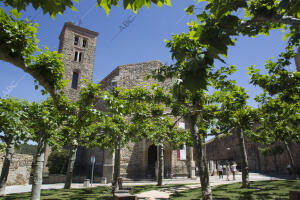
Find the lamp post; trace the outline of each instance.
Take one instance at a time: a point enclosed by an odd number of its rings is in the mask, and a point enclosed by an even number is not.
[[[93,176],[94,168],[95,160],[95,156],[93,156],[95,155],[91,156],[92,169],[91,176],[91,187],[93,183]]]

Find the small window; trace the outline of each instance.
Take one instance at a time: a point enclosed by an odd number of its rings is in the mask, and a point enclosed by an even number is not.
[[[77,89],[78,82],[78,78],[79,74],[77,72],[73,72],[72,82],[71,86],[73,89]]]
[[[117,87],[117,81],[112,81],[111,84],[112,87]]]
[[[76,51],[75,50],[74,61],[77,61],[78,57],[78,52]]]
[[[80,52],[79,55],[78,62],[81,62],[82,54],[82,52]]]
[[[86,47],[87,45],[87,39],[83,39],[82,47]]]
[[[74,45],[78,45],[79,41],[79,37],[77,36],[75,36],[74,43]]]

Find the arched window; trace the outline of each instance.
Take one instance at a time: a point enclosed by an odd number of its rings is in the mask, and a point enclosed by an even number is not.
[[[79,55],[78,62],[81,62],[82,54],[82,52],[80,52]]]
[[[79,52],[75,51],[74,60],[75,61],[77,61],[78,53]]]
[[[74,61],[77,62],[81,62],[83,55],[83,53],[81,52],[75,51],[74,57]]]
[[[84,49],[87,45],[87,39],[83,39],[82,47],[84,47]]]
[[[79,75],[78,72],[73,72],[72,81],[71,88],[76,89],[77,89]]]
[[[74,41],[74,45],[78,45],[79,41],[79,37],[77,36],[75,36]]]

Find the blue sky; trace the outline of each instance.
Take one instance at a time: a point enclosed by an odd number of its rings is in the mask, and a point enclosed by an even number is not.
[[[154,5],[149,9],[143,8],[136,16],[132,11],[124,10],[121,5],[119,8],[113,7],[108,17],[102,8],[96,8],[96,1],[81,0],[79,4],[75,4],[77,12],[67,10],[63,15],[59,15],[53,20],[47,15],[43,15],[41,11],[28,8],[21,16],[35,19],[39,25],[37,37],[40,41],[40,46],[44,45],[48,46],[51,50],[57,50],[59,41],[58,37],[65,22],[72,21],[77,25],[81,17],[81,26],[97,32],[99,32],[96,51],[95,66],[93,81],[101,80],[115,68],[120,65],[153,60],[159,60],[165,63],[172,63],[171,56],[168,48],[165,47],[164,39],[171,39],[171,35],[187,31],[187,23],[194,17],[185,15],[184,8],[195,2],[192,0],[172,0],[172,7],[163,6],[161,9]],[[248,89],[252,99],[260,92],[259,89],[249,85],[249,79],[246,68],[253,64],[262,69],[266,59],[277,56],[283,50],[285,43],[282,39],[283,33],[280,31],[272,31],[269,37],[263,36],[259,36],[255,38],[239,37],[237,45],[229,49],[229,58],[226,63],[237,66],[238,71],[232,78],[236,80],[238,84]],[[8,94],[15,97],[32,101],[39,101],[44,98],[39,91],[35,91],[32,78],[21,70],[7,63],[0,61],[1,68],[0,79],[0,96],[2,97]],[[120,31],[120,26],[129,19],[132,21],[126,29]],[[249,100],[250,105],[256,106],[255,101]],[[218,62],[217,67],[222,66]],[[0,4],[2,8],[4,4]],[[292,69],[295,68],[293,64]]]

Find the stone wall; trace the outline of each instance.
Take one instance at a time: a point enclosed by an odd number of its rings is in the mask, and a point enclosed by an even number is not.
[[[79,92],[82,87],[87,84],[80,82],[85,79],[92,82],[94,68],[94,64],[96,45],[98,33],[75,25],[70,22],[65,23],[59,38],[60,39],[59,48],[59,52],[63,54],[64,56],[62,60],[64,64],[64,79],[69,81],[64,89],[66,96],[73,101],[79,97]],[[78,84],[76,89],[72,88],[71,87],[73,72],[77,72],[79,76],[78,79]],[[75,51],[82,53],[81,61],[74,61]],[[74,43],[75,35],[79,38],[77,46]],[[87,46],[85,47],[82,46],[84,38],[87,41]]]
[[[29,184],[30,174],[32,164],[33,156],[25,154],[14,154],[13,157],[12,162],[10,166],[9,173],[7,181],[7,185],[20,185]],[[1,172],[5,154],[4,153],[0,153],[0,158],[1,156],[0,163],[0,174]]]
[[[93,78],[94,64],[96,45],[98,33],[79,26],[77,26],[70,22],[64,24],[63,28],[59,37],[59,50],[57,50],[65,56],[62,59],[64,66],[64,79],[68,81],[65,88],[63,90],[65,94],[72,102],[78,100],[80,93],[80,89],[86,85],[86,83],[81,81],[84,79],[91,82]],[[92,150],[88,151],[84,148],[80,148],[77,152],[77,156],[75,164],[75,174],[83,175],[88,175],[91,166],[90,162],[90,158],[92,154],[96,156],[95,171],[99,176],[102,172],[100,168],[102,161],[102,156],[101,152]],[[73,75],[74,72],[78,73],[78,83],[76,88],[71,87]],[[77,60],[77,61],[74,60],[75,52],[81,53],[81,61]],[[48,158],[50,151],[45,153],[45,161]],[[78,37],[78,43],[74,44],[75,37]],[[83,46],[83,41],[86,40],[86,46]]]
[[[229,160],[233,160],[237,161],[239,167],[241,163],[241,159],[239,143],[237,135],[234,134],[229,136],[222,136],[218,139],[213,139],[207,142],[205,146],[206,150],[206,155],[208,160],[220,161]],[[276,172],[276,165],[274,161],[274,156],[264,156],[259,150],[262,146],[254,142],[247,138],[246,139],[246,146],[248,158],[249,167],[250,171],[259,172]],[[279,172],[283,173],[287,173],[287,166],[289,162],[286,152],[285,151],[281,154],[276,156],[277,163]],[[289,144],[294,157],[294,159],[298,173],[300,173],[300,144]]]
[[[165,89],[169,89],[172,83],[171,78],[163,83],[157,81],[153,79],[145,80],[145,74],[151,74],[154,70],[159,69],[163,64],[159,61],[149,61],[151,62],[146,62],[124,65],[118,67],[114,70],[100,82],[102,90],[110,90],[114,87],[121,87],[130,89],[136,86],[145,86],[149,88],[151,84],[157,83]],[[151,177],[149,170],[148,161],[148,152],[149,148],[152,144],[151,142],[145,139],[138,143],[129,143],[126,147],[121,150],[121,170],[120,172],[123,177],[142,178],[147,178]],[[164,153],[165,161],[165,172],[169,175],[178,176],[182,175],[187,176],[188,174],[187,165],[187,161],[183,161],[177,160],[177,150],[173,150],[171,146],[167,146]],[[107,159],[107,164],[105,160],[104,165],[109,166],[113,166],[113,162],[110,161],[114,159],[112,154],[111,158]],[[105,109],[102,103],[96,103],[97,107],[102,110]],[[104,171],[112,172],[112,168],[105,167]]]

